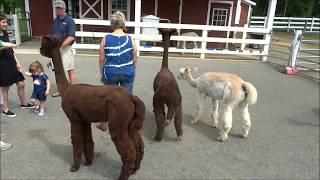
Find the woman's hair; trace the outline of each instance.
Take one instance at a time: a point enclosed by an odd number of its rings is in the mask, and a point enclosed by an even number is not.
[[[5,20],[8,18],[3,14],[0,13],[0,21]]]
[[[125,21],[126,23],[125,14],[123,12],[117,11],[115,13],[111,15],[111,27],[113,30],[117,29],[121,29],[126,30]]]

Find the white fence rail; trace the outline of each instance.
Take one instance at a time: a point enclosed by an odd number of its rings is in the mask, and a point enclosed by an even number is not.
[[[319,31],[320,29],[320,18],[316,18],[314,17],[310,18],[290,17],[275,17],[274,20],[273,25],[273,29],[278,29],[285,30],[288,32],[291,30],[296,30],[315,31]],[[259,28],[263,28],[265,25],[266,17],[256,16],[254,16],[251,18],[250,27],[255,28],[253,27]]]
[[[205,54],[217,54],[240,55],[248,55],[263,56],[267,56],[268,51],[258,50],[247,50],[244,48],[237,50],[231,51],[233,50],[223,49],[219,50],[217,49],[207,48],[207,42],[226,43],[231,44],[233,43],[242,44],[241,47],[244,47],[244,44],[251,44],[268,45],[271,43],[264,39],[247,39],[247,33],[270,34],[272,30],[268,30],[264,28],[240,27],[233,27],[211,26],[205,25],[183,24],[160,23],[140,22],[127,22],[126,25],[128,27],[151,28],[173,28],[178,30],[187,29],[187,30],[202,31],[202,37],[176,36],[172,36],[171,40],[176,41],[194,41],[201,42],[200,48],[186,49],[182,49],[171,47],[169,48],[169,52],[197,53],[199,53],[201,59],[205,58]],[[107,34],[104,32],[89,32],[83,31],[83,26],[102,26],[106,27],[110,26],[110,21],[104,20],[75,19],[75,23],[80,26],[80,31],[76,31],[76,37],[87,38],[102,38]],[[208,31],[219,31],[228,32],[233,32],[242,33],[242,37],[238,38],[234,38],[208,37]],[[162,38],[160,34],[159,35],[137,34],[129,34],[135,39],[141,41],[160,42]],[[100,44],[75,43],[72,48],[79,49],[98,49]],[[163,51],[162,47],[150,46],[145,46],[139,45],[138,50],[141,51],[150,51],[159,52]]]

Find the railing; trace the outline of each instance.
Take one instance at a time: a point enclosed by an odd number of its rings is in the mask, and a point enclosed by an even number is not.
[[[171,40],[176,41],[194,41],[201,42],[201,48],[186,49],[182,49],[171,47],[169,48],[169,52],[192,53],[196,53],[200,54],[200,58],[205,58],[205,54],[217,54],[240,55],[248,55],[263,56],[267,56],[268,52],[267,50],[260,50],[246,49],[244,48],[246,44],[258,44],[263,46],[271,44],[265,39],[247,39],[247,33],[270,34],[272,30],[268,30],[264,28],[236,27],[214,26],[203,25],[185,24],[160,23],[140,22],[127,22],[126,25],[128,27],[151,28],[173,28],[178,30],[187,29],[187,30],[202,31],[202,37],[176,36],[172,36]],[[110,26],[110,21],[104,20],[95,20],[79,19],[75,19],[75,23],[80,26],[80,31],[76,31],[76,36],[82,38],[91,38],[95,37],[102,38],[107,34],[104,32],[87,32],[83,31],[83,26]],[[231,44],[235,43],[240,44],[242,48],[240,50],[216,49],[207,48],[207,42],[226,43]],[[228,32],[233,32],[242,33],[242,38],[232,38],[212,37],[208,37],[208,31],[220,31],[230,33]],[[160,42],[162,38],[161,39],[161,35],[133,34],[129,34],[135,39],[141,41]],[[98,49],[100,44],[90,44],[81,42],[82,43],[75,43],[72,48],[79,49]],[[150,46],[145,46],[139,45],[138,50],[141,51],[148,51],[159,52],[163,51],[162,47]]]
[[[320,53],[319,55],[320,48],[319,50],[320,43],[319,39],[320,33],[318,32],[304,32],[300,30],[298,30],[294,32],[294,36],[292,45],[290,49],[291,50],[290,55],[288,66],[290,68],[294,69],[299,70],[300,73],[303,74],[310,76],[317,79],[320,79],[320,68],[319,70],[320,62]]]
[[[320,18],[316,18],[314,17],[310,18],[290,17],[275,17],[274,20],[273,25],[273,29],[275,30],[279,29],[280,30],[285,30],[288,32],[291,30],[296,30],[315,31],[319,31],[320,29]],[[250,27],[263,28],[265,25],[266,17],[254,16],[251,18]]]

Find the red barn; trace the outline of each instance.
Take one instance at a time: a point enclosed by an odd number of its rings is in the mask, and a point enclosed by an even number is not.
[[[192,24],[223,26],[243,26],[249,23],[253,6],[255,5],[255,1],[247,0],[168,0],[141,0],[141,15],[154,15],[161,18],[168,19],[173,23]],[[129,21],[134,21],[135,9],[135,0],[65,0],[67,7],[68,13],[75,18],[92,19],[102,19],[107,20],[114,11],[119,10],[125,13]],[[33,36],[39,36],[51,33],[53,17],[55,17],[54,10],[52,5],[54,0],[25,0],[26,6],[30,8],[32,30]],[[233,35],[220,31],[210,31],[208,36],[213,37],[230,37]],[[106,28],[100,27],[91,27],[91,29],[85,28],[85,30],[100,31],[106,31]],[[224,48],[226,44],[222,43],[215,43],[214,48]],[[196,32],[200,37],[202,32]],[[213,47],[212,42],[207,45]]]

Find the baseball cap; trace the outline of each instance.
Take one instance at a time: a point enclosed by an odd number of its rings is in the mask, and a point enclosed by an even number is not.
[[[66,7],[66,5],[64,1],[62,0],[56,0],[54,3],[54,7],[57,8],[61,8],[65,9]]]

